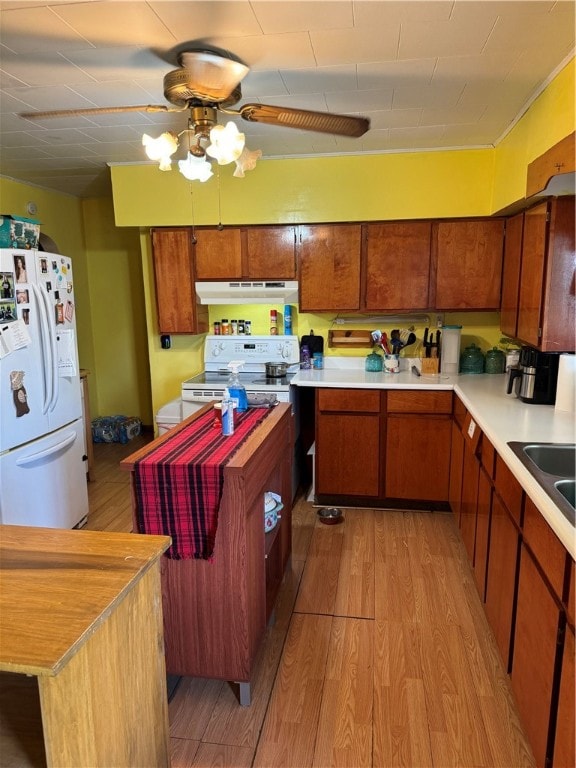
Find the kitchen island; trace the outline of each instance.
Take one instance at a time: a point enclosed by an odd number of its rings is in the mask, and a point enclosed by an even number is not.
[[[138,766],[153,768],[170,765],[167,692],[162,640],[159,558],[171,541],[166,537],[0,525],[0,760],[3,766],[88,766],[99,768]]]
[[[291,550],[291,491],[293,440],[292,414],[290,404],[280,404],[266,412],[265,418],[251,431],[223,467],[222,491],[213,556],[206,559],[195,557],[176,558],[164,556],[161,563],[166,665],[169,674],[221,679],[238,683],[241,705],[250,704],[250,682],[256,655],[272,612],[276,596]],[[201,422],[214,412],[210,403],[174,428],[122,462],[121,467],[131,472],[134,506],[134,524],[136,531],[141,522],[137,501],[137,465],[161,449],[169,451],[172,445],[192,438]],[[267,534],[264,528],[264,496],[266,492],[278,493],[284,504],[278,524]],[[220,440],[221,429],[216,425],[214,429],[214,441]],[[190,486],[190,494],[196,496],[199,488]]]

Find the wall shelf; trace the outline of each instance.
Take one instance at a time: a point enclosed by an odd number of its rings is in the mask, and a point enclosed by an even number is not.
[[[362,330],[352,330],[329,330],[328,335],[328,343],[329,347],[364,348],[373,346],[372,336],[370,331]]]

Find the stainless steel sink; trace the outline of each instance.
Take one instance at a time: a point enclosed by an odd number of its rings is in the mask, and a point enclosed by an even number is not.
[[[523,449],[525,453],[536,465],[542,471],[553,475],[565,477],[575,477],[576,455],[576,446],[571,444],[548,444],[535,443],[525,445]]]
[[[556,481],[554,485],[557,489],[573,508],[573,514],[572,523],[574,526],[574,517],[576,516],[575,499],[575,492],[576,480],[573,479],[569,480],[562,480]]]
[[[537,481],[572,525],[576,527],[575,488],[576,464],[576,444],[538,443],[509,442],[508,444],[517,457]]]

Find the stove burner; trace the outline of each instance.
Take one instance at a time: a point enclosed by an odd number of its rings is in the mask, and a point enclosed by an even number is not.
[[[289,385],[290,381],[288,377],[285,376],[281,377],[262,377],[257,379],[253,379],[250,383],[255,384],[278,385]]]

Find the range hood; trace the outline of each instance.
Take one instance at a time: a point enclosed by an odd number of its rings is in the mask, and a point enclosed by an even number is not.
[[[292,304],[298,302],[298,281],[269,280],[267,281],[233,281],[227,282],[203,281],[195,283],[195,290],[201,304],[244,304],[275,303]]]

